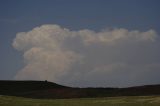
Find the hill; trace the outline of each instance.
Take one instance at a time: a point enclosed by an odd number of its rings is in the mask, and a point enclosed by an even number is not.
[[[140,86],[125,88],[75,88],[64,86],[54,83],[46,81],[7,81],[1,80],[0,83],[0,95],[16,96],[34,98],[79,98],[102,97],[106,97],[125,96],[143,96],[156,95],[160,95],[160,85],[150,85]]]

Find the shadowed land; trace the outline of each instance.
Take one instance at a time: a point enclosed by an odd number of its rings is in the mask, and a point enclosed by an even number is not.
[[[147,96],[156,95],[160,95],[160,85],[151,85],[139,86],[124,88],[75,88],[64,86],[54,83],[46,81],[13,81],[1,80],[0,83],[0,95],[17,96],[21,97],[45,99],[52,98],[56,99],[61,98],[86,98],[105,97],[109,97],[126,96]]]

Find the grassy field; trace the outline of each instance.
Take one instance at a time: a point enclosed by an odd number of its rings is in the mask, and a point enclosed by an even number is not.
[[[98,98],[92,98],[74,99],[33,99],[17,97],[7,96],[0,96],[0,106],[160,106],[160,96],[143,96],[125,97],[116,97]]]

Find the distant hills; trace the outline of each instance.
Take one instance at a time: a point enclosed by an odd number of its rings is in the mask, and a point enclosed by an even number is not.
[[[139,96],[156,95],[160,95],[160,85],[151,85],[139,86],[124,88],[74,88],[65,86],[50,82],[46,81],[20,81],[4,80],[0,80],[0,95],[18,96],[22,97],[35,98],[45,98],[43,99],[52,98],[82,98],[101,97],[105,97],[124,96]]]

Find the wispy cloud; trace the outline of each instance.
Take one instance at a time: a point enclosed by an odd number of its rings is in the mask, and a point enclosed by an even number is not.
[[[19,21],[16,19],[5,19],[7,18],[3,19],[1,17],[0,22],[6,23],[10,23],[15,24]]]

